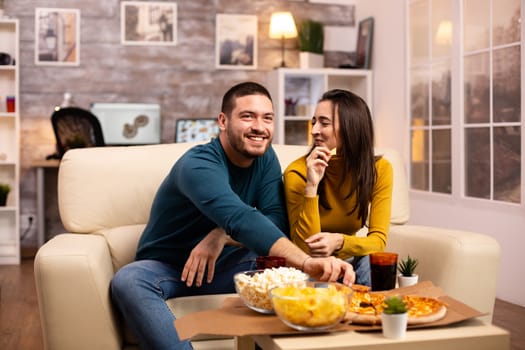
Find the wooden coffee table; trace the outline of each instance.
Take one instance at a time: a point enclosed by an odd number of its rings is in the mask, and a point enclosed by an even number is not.
[[[510,350],[510,335],[508,331],[493,325],[484,323],[476,318],[453,325],[436,328],[410,329],[405,339],[401,340],[391,340],[383,337],[381,331],[367,332],[340,332],[318,335],[292,336],[274,336],[264,335],[252,337],[263,350],[341,350],[345,349],[358,350],[372,350],[376,349],[387,350],[418,350],[422,349],[429,350],[456,349],[497,350]]]

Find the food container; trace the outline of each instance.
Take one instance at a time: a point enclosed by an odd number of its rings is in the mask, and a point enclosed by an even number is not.
[[[351,288],[339,283],[321,282],[309,282],[304,286],[287,286],[274,288],[270,292],[273,308],[278,317],[287,325],[292,328],[302,331],[323,331],[331,328],[339,324],[345,316],[352,293]]]
[[[258,312],[269,314],[274,313],[269,293],[270,289],[286,285],[299,286],[305,286],[309,278],[308,274],[294,268],[288,267],[280,267],[261,270],[254,270],[241,272],[234,275],[234,281],[236,290],[241,299],[247,307]]]

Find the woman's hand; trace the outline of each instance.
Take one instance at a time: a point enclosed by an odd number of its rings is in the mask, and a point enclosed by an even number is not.
[[[327,147],[318,146],[313,149],[306,159],[307,171],[307,181],[305,189],[305,195],[312,197],[317,195],[317,188],[320,182],[324,175],[326,167],[328,166],[328,162],[331,156],[330,151]]]
[[[339,233],[321,232],[308,237],[305,242],[308,246],[310,250],[310,255],[313,257],[325,257],[333,255],[334,252],[342,248],[344,242],[344,238],[342,234]]]

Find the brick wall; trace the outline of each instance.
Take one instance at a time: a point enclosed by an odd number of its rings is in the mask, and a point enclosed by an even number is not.
[[[139,102],[160,104],[162,117],[162,142],[173,142],[176,119],[182,118],[216,117],[223,93],[233,84],[246,80],[265,82],[267,71],[278,65],[281,59],[280,41],[268,38],[269,21],[272,11],[291,10],[296,21],[306,18],[311,18],[332,26],[345,25],[354,25],[354,6],[318,4],[305,1],[265,0],[196,0],[176,1],[178,13],[177,24],[178,44],[174,46],[123,46],[120,42],[120,2],[113,0],[87,0],[83,1],[65,0],[5,0],[5,13],[20,20],[20,62],[21,152],[21,214],[35,213],[35,170],[31,168],[31,162],[54,152],[55,141],[50,122],[50,116],[54,106],[60,103],[64,92],[71,92],[78,107],[89,108],[90,102]],[[43,66],[34,64],[35,36],[35,11],[37,7],[80,9],[80,66]],[[218,13],[258,15],[258,66],[256,70],[219,70],[215,68],[215,17]],[[62,231],[56,206],[56,186],[48,185],[46,218],[47,238]],[[290,66],[298,66],[297,41],[287,40],[286,62]],[[325,54],[326,66],[337,66],[341,61],[341,53],[329,52]],[[36,241],[33,231],[21,245],[34,245]],[[50,169],[48,176],[56,180],[56,172]],[[21,221],[22,232],[28,226]]]

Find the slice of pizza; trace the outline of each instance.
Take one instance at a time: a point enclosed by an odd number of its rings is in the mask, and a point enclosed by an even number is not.
[[[370,293],[370,287],[361,285],[353,285],[352,287],[353,291],[352,298],[344,320],[357,324],[371,325],[380,324],[381,321],[380,316],[383,308],[383,304],[385,296],[382,294],[374,293]]]
[[[424,324],[437,321],[445,317],[447,310],[447,305],[443,302],[435,298],[407,295],[402,298],[407,303],[408,309],[408,325]]]

